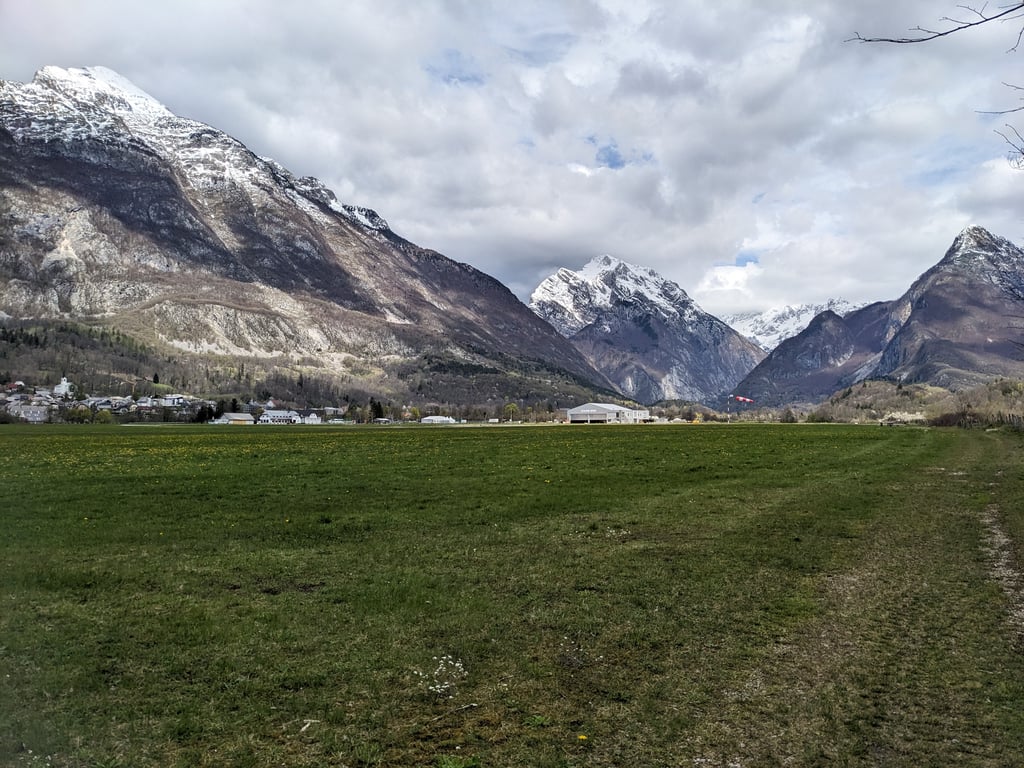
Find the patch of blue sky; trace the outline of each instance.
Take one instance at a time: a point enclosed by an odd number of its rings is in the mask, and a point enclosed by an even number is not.
[[[456,86],[479,86],[484,84],[487,79],[486,75],[472,58],[456,49],[445,49],[431,62],[423,66],[424,70],[433,78],[447,85]]]
[[[767,193],[763,191],[754,195],[751,201],[754,206],[758,204],[763,200]]]
[[[599,147],[595,157],[595,161],[599,166],[614,169],[620,169],[626,166],[626,162],[614,141],[613,143]]]
[[[618,170],[630,165],[640,165],[654,162],[654,156],[652,152],[646,151],[631,150],[628,154],[624,154],[620,149],[616,141],[612,140],[602,144],[596,136],[588,136],[583,139],[590,145],[597,147],[595,155],[595,164],[600,167]]]
[[[904,177],[909,186],[929,188],[955,184],[963,181],[980,166],[1002,153],[997,142],[970,142],[946,139],[935,143],[916,155],[912,166],[913,170]]]
[[[738,267],[743,267],[749,264],[760,264],[760,252],[755,250],[743,249],[735,256],[734,265]]]

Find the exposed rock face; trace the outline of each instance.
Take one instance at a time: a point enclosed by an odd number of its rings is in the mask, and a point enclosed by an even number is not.
[[[298,359],[338,372],[357,368],[387,378],[390,365],[428,353],[520,372],[525,369],[608,385],[575,349],[489,275],[403,240],[374,211],[342,204],[315,178],[297,178],[273,161],[257,157],[237,141],[208,125],[178,117],[114,72],[101,68],[70,70],[48,67],[27,84],[0,81],[0,311],[14,317],[96,319],[150,341],[193,353]]]
[[[728,392],[765,354],[757,346],[699,308],[678,285],[645,268],[604,255],[589,262],[579,273],[563,268],[542,282],[532,295],[531,308],[573,342],[589,361],[625,394],[647,405],[667,398],[712,402]]]
[[[767,405],[817,401],[844,387],[868,378],[885,378],[930,384],[956,390],[1001,376],[1024,377],[1024,251],[979,227],[968,227],[956,239],[941,261],[921,276],[900,299],[868,306],[841,317],[829,312],[819,315],[802,333],[782,343],[737,386],[737,391]]]

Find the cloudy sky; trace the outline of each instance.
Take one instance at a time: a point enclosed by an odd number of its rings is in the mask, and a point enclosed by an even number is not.
[[[867,45],[846,41],[854,35],[901,35],[918,25],[942,29],[944,15],[964,15],[953,0],[523,0],[309,0],[161,0],[0,0],[0,78],[27,82],[43,65],[112,67],[178,113],[218,127],[300,175],[318,176],[344,201],[376,209],[400,235],[499,277],[525,301],[538,282],[561,265],[575,269],[602,253],[656,269],[678,283],[706,309],[718,314],[837,297],[865,301],[895,298],[940,257],[963,227],[976,223],[1019,244],[1024,238],[1020,199],[1024,176],[1007,163],[1007,146],[994,131],[1015,117],[979,114],[1020,105],[1020,95],[1002,83],[1024,84],[1024,51],[1013,53],[1020,22],[996,23],[921,46]]]

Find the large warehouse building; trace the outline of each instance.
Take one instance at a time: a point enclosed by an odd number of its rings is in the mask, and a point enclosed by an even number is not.
[[[634,410],[621,405],[601,403],[587,403],[567,410],[568,418],[570,423],[608,423],[629,424],[640,423],[650,420],[650,414],[648,410]]]

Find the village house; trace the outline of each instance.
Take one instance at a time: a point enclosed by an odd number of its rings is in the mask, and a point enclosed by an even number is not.
[[[302,424],[317,425],[322,424],[323,420],[319,414],[311,409],[297,411]]]

